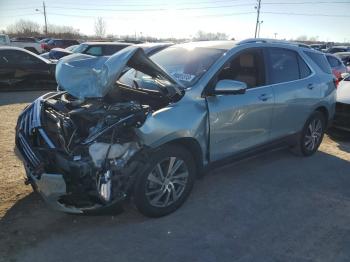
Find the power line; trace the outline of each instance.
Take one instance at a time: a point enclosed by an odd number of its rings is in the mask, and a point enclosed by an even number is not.
[[[329,17],[337,17],[341,18],[348,17],[350,18],[350,15],[333,14],[329,14],[311,13],[302,13],[284,12],[272,12],[264,11],[260,13],[267,14],[285,15],[298,16],[312,16]]]
[[[246,3],[244,4],[223,5],[218,6],[198,7],[194,7],[174,8],[162,8],[142,9],[114,9],[94,8],[84,8],[72,7],[54,6],[50,6],[50,9],[75,10],[88,11],[104,11],[125,12],[137,12],[158,11],[163,11],[172,10],[176,11],[195,10],[211,9],[226,8],[244,6],[251,6],[254,4],[250,3]]]

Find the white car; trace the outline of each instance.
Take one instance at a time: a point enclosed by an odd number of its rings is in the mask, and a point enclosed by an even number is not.
[[[30,37],[19,37],[11,39],[10,39],[8,35],[4,34],[0,34],[0,47],[1,45],[12,46],[22,48],[37,54],[39,54],[43,52],[43,50],[40,43],[34,38]]]
[[[336,111],[334,120],[333,125],[335,128],[347,131],[350,131],[350,75],[349,73],[345,73],[341,75],[343,79],[339,84],[337,90],[337,96]]]

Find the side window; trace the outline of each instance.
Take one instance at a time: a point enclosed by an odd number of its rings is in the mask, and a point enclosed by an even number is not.
[[[298,55],[299,71],[301,80],[303,78],[305,78],[310,75],[311,75],[311,71],[309,67],[305,62],[300,56],[301,55]]]
[[[270,77],[270,83],[273,84],[290,81],[297,80],[301,77],[299,77],[298,54],[295,52],[290,50],[279,48],[270,48],[268,50],[269,64],[268,62]]]
[[[250,49],[242,52],[231,59],[218,74],[217,81],[227,79],[239,81],[243,82],[247,84],[248,88],[252,88],[265,85],[265,75],[264,58],[263,54],[262,49]]]
[[[7,59],[9,65],[33,65],[41,63],[41,61],[37,58],[25,52],[20,51],[16,51],[10,50],[12,51],[8,51],[3,55],[1,56],[3,57],[2,59],[6,61]]]
[[[92,46],[86,50],[85,53],[90,55],[97,56],[102,56],[102,47],[100,46]]]
[[[330,74],[332,74],[332,72],[329,64],[327,60],[323,54],[315,52],[308,51],[304,51],[305,54],[324,72]]]

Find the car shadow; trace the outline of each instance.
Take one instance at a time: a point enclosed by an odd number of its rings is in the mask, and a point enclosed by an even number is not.
[[[350,153],[350,132],[333,128],[331,128],[327,133],[330,138],[334,141],[338,143],[338,145],[337,145],[339,149],[345,152]]]
[[[323,152],[317,152],[314,156],[305,158],[296,157],[285,150],[267,152],[259,156],[214,169],[197,182],[189,199],[181,208],[171,215],[157,219],[146,218],[137,212],[133,205],[126,203],[124,212],[117,215],[95,216],[83,216],[69,215],[51,210],[36,193],[32,193],[17,202],[0,221],[0,248],[6,257],[20,261],[70,261],[83,254],[86,261],[158,261],[159,259],[169,261],[208,261],[214,257],[221,261],[230,261],[251,257],[251,261],[258,257],[260,261],[313,261],[350,257],[350,249],[343,245],[349,243],[348,234],[348,223],[350,216],[350,162]]]

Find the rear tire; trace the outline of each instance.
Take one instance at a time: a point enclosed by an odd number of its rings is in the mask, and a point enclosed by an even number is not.
[[[315,111],[308,119],[304,125],[303,129],[298,138],[297,145],[293,148],[293,152],[301,156],[310,156],[314,154],[318,149],[322,141],[325,132],[326,122],[324,115],[320,111]]]
[[[134,203],[139,211],[146,216],[153,217],[159,217],[164,216],[173,212],[183,204],[191,192],[194,183],[196,171],[195,163],[191,154],[186,149],[181,146],[173,145],[166,145],[151,155],[150,162],[147,168],[140,174],[138,176],[135,182],[134,193]]]

